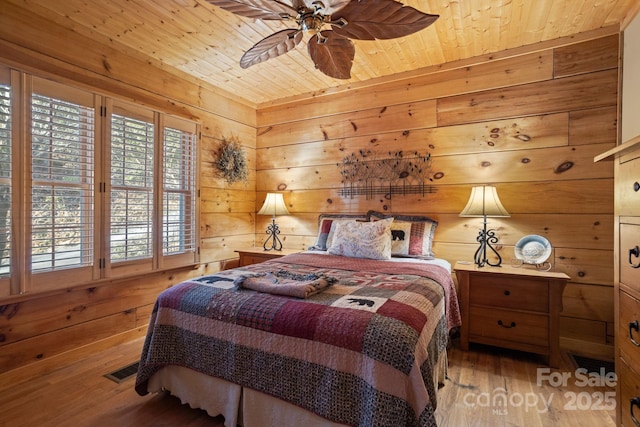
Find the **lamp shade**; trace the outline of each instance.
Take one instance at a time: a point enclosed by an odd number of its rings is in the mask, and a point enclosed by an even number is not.
[[[283,195],[280,193],[267,193],[266,198],[262,207],[257,213],[259,215],[270,215],[274,216],[279,215],[289,215],[289,213],[284,202]]]
[[[471,195],[467,204],[459,215],[462,217],[508,217],[510,216],[500,201],[495,187],[491,186],[478,186],[472,188]]]

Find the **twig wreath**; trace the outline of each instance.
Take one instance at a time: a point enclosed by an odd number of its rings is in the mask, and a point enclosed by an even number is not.
[[[247,182],[249,173],[245,152],[235,136],[229,139],[224,138],[222,143],[219,149],[218,158],[215,164],[223,178],[230,184],[240,181]]]

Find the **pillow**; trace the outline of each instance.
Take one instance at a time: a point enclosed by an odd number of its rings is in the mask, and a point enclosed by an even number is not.
[[[336,225],[335,233],[332,244],[328,249],[329,254],[358,258],[383,259],[391,259],[391,224],[394,218],[389,218],[383,220],[372,222],[342,221]]]
[[[371,221],[375,221],[389,218],[393,218],[394,220],[391,226],[392,240],[392,255],[398,257],[433,258],[434,254],[432,250],[433,240],[438,221],[425,216],[389,215],[374,211],[369,211],[368,215]]]
[[[341,221],[355,220],[364,221],[368,221],[368,216],[364,214],[320,214],[318,220],[318,235],[316,241],[313,246],[309,247],[308,250],[313,250],[326,251],[332,240],[336,224]]]
[[[410,239],[412,224],[409,222],[398,222],[394,220],[391,226],[391,252],[392,256],[408,255],[410,246]]]

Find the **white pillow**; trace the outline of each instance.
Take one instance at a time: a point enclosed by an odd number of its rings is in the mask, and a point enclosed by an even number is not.
[[[361,214],[320,214],[318,218],[318,235],[316,241],[308,250],[313,250],[326,251],[332,241],[336,222],[346,220],[368,221],[368,216]]]
[[[330,246],[327,251],[331,254],[357,258],[384,259],[391,259],[391,225],[393,218],[372,222],[342,221],[336,224],[332,242]]]

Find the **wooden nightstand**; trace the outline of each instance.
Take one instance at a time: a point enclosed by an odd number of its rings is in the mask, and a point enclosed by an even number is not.
[[[510,266],[478,268],[475,264],[463,264],[459,262],[454,266],[459,286],[460,307],[462,316],[461,335],[461,349],[468,350],[469,342],[474,342],[546,355],[549,366],[558,368],[561,360],[559,344],[559,314],[562,309],[562,294],[569,276],[563,273],[538,271],[528,266],[518,268]]]
[[[262,247],[255,247],[251,248],[241,249],[234,251],[239,253],[239,262],[238,266],[240,267],[266,261],[270,259],[279,258],[289,254],[298,253],[302,251],[298,249],[283,249],[280,251],[273,250],[269,251],[265,251]]]

